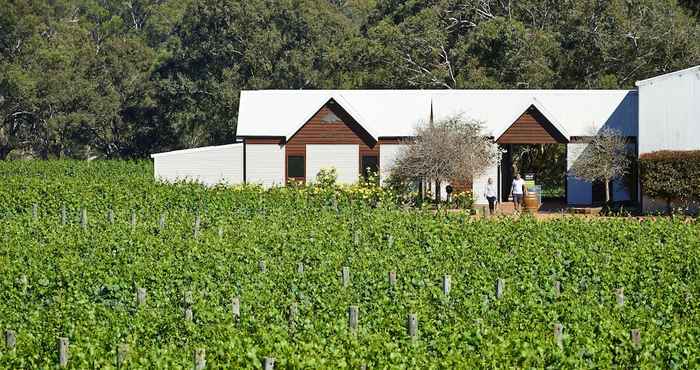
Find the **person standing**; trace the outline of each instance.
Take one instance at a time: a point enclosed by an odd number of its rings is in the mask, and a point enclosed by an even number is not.
[[[490,215],[494,215],[497,201],[497,192],[496,187],[493,183],[493,178],[488,178],[484,194],[488,202],[489,206],[489,211]]]
[[[519,212],[522,204],[525,186],[525,183],[520,174],[516,174],[516,176],[512,183],[511,190],[511,195],[514,203],[515,211]]]

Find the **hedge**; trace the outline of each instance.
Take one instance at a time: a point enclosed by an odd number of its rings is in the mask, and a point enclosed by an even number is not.
[[[694,151],[658,151],[640,155],[640,177],[644,194],[654,198],[665,199],[669,205],[672,200],[679,200],[683,201],[700,199],[700,150]]]

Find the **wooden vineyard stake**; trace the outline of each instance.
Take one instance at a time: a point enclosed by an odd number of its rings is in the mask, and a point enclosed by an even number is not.
[[[555,281],[554,284],[554,289],[555,297],[558,298],[561,296],[561,282],[559,281]]]
[[[131,211],[131,216],[130,223],[133,231],[135,229],[137,221],[136,216],[136,212],[133,208]]]
[[[298,307],[297,303],[292,303],[289,308],[288,313],[288,323],[289,329],[293,331],[296,327],[296,323],[298,315]]]
[[[498,299],[502,298],[503,294],[504,294],[505,282],[503,279],[499,278],[498,277],[496,284],[496,298]]]
[[[194,303],[192,291],[185,291],[183,300],[184,306],[184,318],[186,322],[192,322],[193,320],[193,315],[192,306]]]
[[[297,265],[297,273],[302,274],[304,271],[304,264],[301,262],[300,261]]]
[[[414,313],[412,313],[408,315],[407,322],[407,330],[409,337],[414,338],[417,336],[418,322],[417,315]]]
[[[266,370],[273,370],[274,368],[275,362],[275,358],[269,357],[264,357],[263,362],[263,369]]]
[[[64,225],[67,223],[67,215],[66,206],[64,205],[62,205],[61,210],[61,224]]]
[[[32,218],[33,220],[37,220],[38,218],[38,204],[34,203],[32,206]]]
[[[632,343],[634,347],[639,347],[641,343],[641,334],[640,329],[632,329],[630,332],[630,338]]]
[[[118,345],[117,350],[117,368],[121,368],[125,366],[128,359],[129,349],[129,345],[125,343],[123,343]]]
[[[81,218],[80,216],[81,227],[84,229],[88,228],[87,227],[87,221],[88,223],[87,217],[87,213],[86,209],[83,208],[81,211]]]
[[[59,337],[58,340],[58,349],[59,365],[61,368],[65,368],[68,366],[69,352],[69,339],[66,337]]]
[[[108,211],[108,221],[110,225],[113,225],[114,223],[114,219],[115,219],[114,215],[114,211],[111,209],[109,210]]]
[[[201,370],[205,369],[206,365],[206,350],[203,348],[199,348],[194,350],[194,366],[195,370]]]
[[[11,330],[6,330],[4,334],[5,338],[5,346],[7,350],[12,351],[15,349],[16,345],[16,335],[15,331]]]
[[[349,329],[353,332],[357,330],[359,318],[359,310],[358,306],[350,306],[348,310],[348,323]]]
[[[159,229],[162,230],[165,228],[165,215],[163,212],[161,215],[160,213],[158,224]]]
[[[259,270],[259,271],[263,273],[266,272],[266,265],[264,260],[259,260],[258,264]]]
[[[619,308],[620,307],[624,306],[624,288],[623,287],[615,289],[614,295],[615,293],[616,303]]]
[[[445,295],[449,295],[451,287],[451,279],[450,275],[444,275],[443,277],[442,286],[443,292]]]
[[[136,293],[137,299],[137,305],[140,306],[141,306],[145,305],[147,292],[145,288],[137,288],[137,295]]]
[[[28,278],[26,274],[21,274],[23,275],[20,275],[18,282],[21,288],[22,288],[22,292],[26,294],[29,284]]]
[[[236,321],[240,320],[240,298],[238,297],[233,297],[231,301],[231,309],[233,320]]]
[[[397,276],[395,271],[390,271],[388,274],[388,279],[390,287],[394,288],[396,286],[396,282]]]
[[[343,287],[347,287],[349,285],[350,281],[350,271],[349,267],[345,266],[343,267],[342,268],[342,283]]]
[[[194,238],[198,240],[201,221],[198,211],[195,217],[194,228]]]
[[[559,323],[555,323],[553,327],[553,333],[555,340],[555,342],[559,348],[563,348],[563,325]]]

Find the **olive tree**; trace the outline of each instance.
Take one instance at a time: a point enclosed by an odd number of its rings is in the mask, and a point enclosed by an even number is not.
[[[572,166],[570,170],[570,174],[583,180],[591,182],[599,181],[603,183],[605,187],[605,202],[609,203],[611,199],[610,194],[610,184],[614,179],[622,177],[629,172],[631,161],[629,153],[627,149],[627,141],[620,131],[609,128],[603,128],[595,135]]]
[[[484,133],[483,124],[477,120],[464,119],[460,114],[436,122],[416,127],[414,137],[405,140],[392,169],[392,176],[406,180],[421,180],[439,184],[443,181],[463,181],[471,183],[473,178],[481,175],[490,167],[499,162],[501,153],[496,143]],[[436,199],[439,199],[439,186],[437,186]]]

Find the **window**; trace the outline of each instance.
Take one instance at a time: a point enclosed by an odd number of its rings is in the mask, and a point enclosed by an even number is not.
[[[366,179],[370,172],[376,174],[378,173],[378,156],[362,156],[362,162],[361,160],[362,169],[361,169],[363,177]]]
[[[287,170],[288,178],[292,178],[301,179],[305,178],[305,161],[304,156],[287,156]]]

